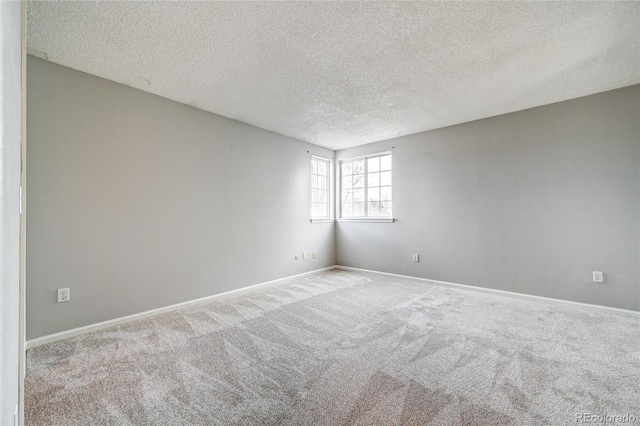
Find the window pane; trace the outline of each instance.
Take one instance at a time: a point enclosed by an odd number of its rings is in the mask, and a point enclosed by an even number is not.
[[[342,186],[343,190],[347,190],[351,189],[353,181],[353,176],[349,175],[350,176],[344,176],[342,179]]]
[[[386,171],[388,172],[383,172],[380,174],[381,176],[380,182],[381,186],[390,186],[391,184],[391,171]]]
[[[391,187],[382,187],[380,197],[381,201],[391,201],[392,199],[392,194]]]
[[[319,189],[326,189],[326,178],[324,177],[318,177],[317,180],[317,184]]]
[[[348,175],[352,174],[352,162],[343,162],[342,165],[342,175]]]
[[[356,202],[364,201],[364,189],[360,189],[358,190],[354,190],[353,193],[353,201]]]
[[[369,216],[379,216],[380,214],[380,204],[377,202],[369,202],[368,205],[368,212]]]
[[[364,160],[357,160],[359,161],[354,161],[352,162],[353,166],[353,174],[357,174],[364,173]]]
[[[368,191],[368,197],[367,201],[371,202],[375,202],[380,201],[379,194],[379,188],[369,188]]]
[[[353,203],[353,215],[356,216],[360,217],[364,217],[364,202],[355,202],[357,203]]]
[[[389,170],[391,170],[391,155],[387,155],[380,157],[381,165],[380,170],[384,171]]]
[[[368,172],[376,172],[380,170],[380,158],[378,157],[374,157],[376,158],[371,158],[367,160],[367,162]]]
[[[382,202],[380,206],[380,216],[391,216],[392,214],[392,203],[390,202]]]
[[[380,186],[380,173],[369,173],[368,176],[368,186],[371,187],[375,187]]]
[[[342,206],[342,215],[345,216],[352,216],[353,214],[353,204],[351,203],[344,203]]]
[[[344,203],[348,203],[352,202],[352,191],[344,191],[343,194],[342,202]]]
[[[311,158],[311,216],[317,218],[329,218],[329,175],[331,162],[328,160],[316,158]]]
[[[326,176],[327,172],[327,163],[323,161],[319,162],[318,163],[318,174],[322,176]]]
[[[353,187],[356,188],[364,188],[364,174],[358,174],[353,176]]]

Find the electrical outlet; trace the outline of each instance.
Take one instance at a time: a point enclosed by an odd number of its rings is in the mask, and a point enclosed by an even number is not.
[[[413,254],[413,262],[419,262],[419,254]]]
[[[593,282],[599,283],[603,283],[604,281],[604,275],[602,271],[593,271]]]
[[[307,254],[306,252],[302,252],[302,259],[306,259],[307,258]]]
[[[68,288],[64,288],[62,289],[58,289],[57,298],[58,303],[70,301],[70,289]]]
[[[317,258],[317,254],[314,250],[312,253],[312,258],[315,259]]]

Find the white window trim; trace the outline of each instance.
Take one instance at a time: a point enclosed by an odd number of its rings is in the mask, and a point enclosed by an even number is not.
[[[312,223],[331,223],[335,221],[335,219],[333,218],[311,218],[310,221]]]
[[[370,217],[366,216],[362,217],[342,217],[342,208],[341,204],[342,194],[342,168],[341,166],[343,162],[348,162],[363,159],[365,162],[365,171],[364,175],[365,181],[365,191],[368,186],[368,182],[366,166],[366,159],[389,155],[393,155],[391,151],[385,151],[376,153],[340,159],[336,160],[336,169],[335,173],[336,177],[336,188],[335,192],[336,206],[336,221],[342,223],[355,223],[359,222],[380,223],[393,223],[397,220],[393,216],[389,217]],[[368,203],[365,201],[365,212],[368,212]],[[393,165],[391,170],[393,175]]]
[[[314,159],[324,161],[328,163],[329,167],[326,178],[328,181],[327,183],[328,217],[316,217],[312,216],[312,206],[309,207],[310,223],[330,223],[335,221],[334,210],[335,212],[334,203],[335,196],[334,185],[334,161],[335,160],[315,155],[311,155],[310,161]],[[310,172],[309,177],[309,186],[311,189],[311,183],[312,177]]]
[[[345,223],[350,223],[348,222],[355,223],[359,222],[380,223],[392,223],[396,221],[396,219],[392,217],[364,217],[354,218],[348,217],[350,218],[338,218],[336,222]]]

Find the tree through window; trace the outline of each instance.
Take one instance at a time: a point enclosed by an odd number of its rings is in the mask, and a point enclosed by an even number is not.
[[[330,160],[317,157],[311,157],[311,217],[314,218],[326,219],[330,218],[330,204],[329,195],[330,197],[329,185],[331,164]]]
[[[340,162],[341,217],[345,218],[380,217],[392,217],[392,209],[391,154],[385,153],[348,160]]]

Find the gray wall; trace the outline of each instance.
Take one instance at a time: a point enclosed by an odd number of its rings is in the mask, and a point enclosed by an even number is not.
[[[2,43],[0,47],[1,62],[0,67],[0,135],[1,139],[0,154],[0,254],[1,258],[0,277],[0,425],[14,425],[14,414],[19,398],[19,243],[20,227],[19,206],[21,126],[21,80],[22,76],[21,61],[21,2],[1,1],[0,6],[0,39]]]
[[[391,149],[394,155],[394,213],[397,223],[308,223],[309,155],[331,156],[333,152],[37,59],[28,57],[28,130],[27,339],[337,264],[636,310],[640,309],[640,171],[639,86],[635,86],[575,100],[340,151],[339,159]],[[56,304],[56,288],[71,287],[71,302]],[[318,260],[293,260],[294,253],[317,250]],[[591,282],[591,270],[604,270],[605,284]],[[411,263],[411,253],[421,253],[421,263]]]
[[[398,219],[396,223],[338,223],[336,231],[338,264],[529,294],[635,310],[640,310],[639,254],[640,194],[640,87],[634,86],[587,97],[336,152],[336,158],[343,158],[393,149],[394,216]],[[605,271],[605,284],[592,283],[592,270]],[[411,261],[412,252],[422,255],[419,264]]]
[[[335,231],[333,223],[309,223],[310,154],[333,157],[333,152],[29,56],[27,71],[28,133],[27,292],[27,339],[223,292],[335,264]],[[71,302],[56,304],[56,288],[71,287]],[[294,253],[318,251],[317,260],[294,260]]]

